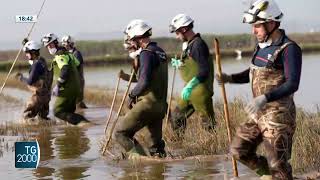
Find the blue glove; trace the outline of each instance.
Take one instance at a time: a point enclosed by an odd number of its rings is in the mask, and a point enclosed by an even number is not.
[[[57,85],[56,84],[52,91],[52,95],[55,96],[59,96],[59,86]]]
[[[198,79],[199,78],[193,77],[183,89],[181,94],[181,98],[186,101],[188,101],[190,98],[192,91],[200,82]]]
[[[180,59],[172,58],[171,59],[171,64],[173,68],[177,69],[183,65],[183,63]]]

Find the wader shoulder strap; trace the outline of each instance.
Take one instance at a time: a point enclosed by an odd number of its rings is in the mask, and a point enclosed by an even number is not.
[[[201,37],[197,37],[193,38],[189,43],[188,41],[188,46],[187,47],[182,53],[182,60],[183,60],[190,56],[190,46],[194,43],[196,39],[200,38]]]
[[[281,52],[287,47],[292,44],[294,43],[292,42],[288,42],[284,44],[277,49],[275,51],[270,59],[270,60],[273,64],[278,57]]]
[[[274,68],[279,69],[276,66],[275,61],[283,50],[290,45],[294,43],[292,42],[288,42],[282,45],[277,49],[275,50],[273,54],[269,60],[267,66],[265,67],[270,68]]]
[[[252,65],[254,60],[256,56],[256,55],[260,48],[258,44],[257,44],[254,49],[251,61]]]

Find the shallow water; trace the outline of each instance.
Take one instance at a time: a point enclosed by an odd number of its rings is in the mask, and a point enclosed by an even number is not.
[[[113,179],[221,179],[229,179],[232,175],[231,162],[219,156],[215,156],[204,158],[207,160],[187,160],[167,162],[158,162],[138,164],[133,164],[128,161],[123,161],[117,162],[101,156],[99,151],[100,142],[104,135],[103,133],[105,120],[108,112],[105,108],[89,106],[90,108],[82,112],[88,119],[98,124],[88,128],[83,128],[64,126],[60,125],[38,129],[30,133],[28,138],[37,139],[40,144],[41,155],[38,169],[16,169],[14,166],[14,142],[21,141],[23,137],[20,135],[1,136],[0,147],[0,177],[5,177],[5,179]],[[311,110],[314,109],[313,104],[320,104],[320,97],[317,93],[319,86],[314,80],[317,75],[317,68],[320,67],[319,55],[309,55],[304,57],[301,85],[299,90],[295,97],[298,106]],[[111,66],[113,67],[93,68],[86,69],[86,82],[88,86],[98,86],[104,88],[114,88],[116,75],[120,68],[122,68],[128,71],[129,66]],[[0,102],[1,106],[0,113],[0,125],[8,121],[17,123],[21,116],[23,108],[22,104],[15,104]],[[249,85],[227,85],[227,92],[229,97],[232,98],[240,96],[249,99],[250,95],[250,91]],[[223,61],[223,70],[226,72],[237,72],[246,68],[249,62],[248,59],[238,61],[230,59],[227,61]],[[10,88],[5,88],[4,94],[18,98],[24,103],[30,94],[27,92]],[[239,171],[241,179],[256,179],[252,172],[245,167],[239,164]],[[176,94],[183,86],[183,84],[178,74],[175,88]],[[220,98],[220,90],[215,83],[215,98]],[[122,82],[121,88],[125,89],[125,83]]]
[[[295,93],[295,101],[298,107],[304,108],[310,111],[316,111],[316,105],[320,104],[320,96],[318,93],[320,86],[319,80],[317,78],[320,74],[318,69],[320,66],[320,54],[313,54],[309,55],[303,55],[303,61],[302,72],[299,90]],[[85,74],[86,84],[89,86],[98,86],[104,88],[111,88],[113,89],[116,83],[117,75],[120,69],[129,72],[130,66],[128,65],[119,65],[117,66],[107,66],[99,68],[87,68]],[[222,64],[222,71],[228,73],[235,73],[240,72],[248,68],[250,62],[249,58],[243,58],[242,60],[230,59],[223,59]],[[246,100],[250,100],[252,96],[251,89],[249,84],[237,85],[227,84],[226,89],[228,97],[231,100],[236,97],[241,97]],[[174,91],[176,95],[180,92],[184,85],[181,79],[179,74],[177,73],[176,79],[174,87]],[[214,86],[214,90],[215,92],[214,99],[221,99],[221,91],[217,83],[215,81]],[[171,87],[173,71],[170,67],[169,86]],[[126,86],[126,83],[122,81],[120,88],[125,90]]]
[[[14,166],[14,142],[23,140],[21,135],[5,135],[1,137],[0,146],[0,171],[0,177],[7,177],[4,179],[103,179],[178,179],[191,178],[214,179],[229,179],[232,175],[231,162],[219,156],[206,157],[204,160],[187,160],[168,162],[155,162],[141,163],[134,164],[128,161],[122,161],[118,162],[100,155],[100,142],[103,137],[104,125],[107,114],[107,110],[102,107],[96,107],[90,106],[90,108],[80,112],[87,118],[98,125],[86,128],[82,128],[59,125],[55,126],[38,128],[28,133],[28,139],[37,140],[39,143],[41,153],[39,167],[36,169],[16,169]],[[2,124],[8,120],[9,113],[5,114],[4,112],[13,112],[19,114],[24,106],[16,105],[15,107],[7,106],[1,109],[0,113],[3,113],[0,117],[0,121]],[[251,171],[240,164],[239,169],[241,179],[255,179]],[[19,94],[22,101],[28,97],[28,93],[20,90],[12,89],[7,89],[4,94]],[[18,123],[18,119],[15,119],[13,123]],[[11,123],[13,122],[10,118]]]

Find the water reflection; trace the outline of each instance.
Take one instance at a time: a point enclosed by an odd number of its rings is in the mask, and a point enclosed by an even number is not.
[[[131,163],[131,167],[127,167],[123,168],[122,176],[120,177],[118,178],[122,180],[141,179],[157,179],[161,180],[165,179],[165,175],[164,174],[166,171],[166,167],[164,163],[159,163],[157,164],[153,164],[146,166],[136,166],[132,164]]]
[[[63,160],[66,159],[79,159],[82,154],[83,154],[90,149],[89,144],[90,140],[86,137],[85,133],[79,128],[65,128],[61,131],[63,131],[62,135],[61,135],[57,137],[56,138],[54,142],[55,143],[56,151],[58,151],[58,158],[64,162]],[[83,167],[76,162],[78,161],[72,161],[69,166],[68,163],[64,164],[65,167],[59,168],[57,171],[56,177],[58,177],[62,179],[77,179],[87,177],[83,174],[89,167],[88,165],[84,165]]]
[[[84,132],[79,128],[75,127],[73,128],[69,127],[71,128],[67,128],[63,129],[63,132],[61,136],[56,137],[55,142],[56,147],[59,155],[59,159],[74,159],[80,157],[80,155],[86,152],[90,148],[88,144],[89,144],[90,140],[86,137]]]
[[[135,165],[127,161],[122,161],[118,162],[107,160],[100,156],[99,151],[99,140],[103,135],[103,126],[99,125],[86,129],[82,129],[74,127],[63,127],[59,126],[51,127],[38,127],[33,129],[29,137],[38,140],[40,147],[41,153],[40,166],[36,169],[15,169],[13,166],[14,162],[11,157],[14,157],[14,151],[5,151],[0,164],[1,169],[0,176],[6,176],[6,179],[97,179],[121,179],[125,180],[134,179],[209,179],[224,179],[225,176],[232,175],[231,161],[215,157],[198,160],[197,159],[180,161],[164,162],[149,162],[142,164]],[[105,109],[101,108],[87,109],[84,114],[93,117],[99,117],[101,122],[106,118]],[[253,177],[252,173],[242,166],[239,166],[239,172],[247,174],[240,174],[244,177]],[[16,136],[12,139],[5,137],[12,144],[19,139],[20,136]],[[250,178],[241,178],[245,180]]]
[[[80,179],[89,176],[84,174],[90,166],[89,164],[81,162],[81,156],[90,149],[89,144],[90,140],[88,138],[85,134],[84,130],[74,127],[67,127],[65,128],[54,129],[48,128],[40,129],[35,137],[38,140],[41,152],[40,160],[40,164],[38,168],[33,170],[33,176],[38,179],[55,177],[61,179]],[[53,135],[53,130],[55,131]]]
[[[46,129],[40,129],[38,133],[35,138],[36,138],[39,144],[40,150],[40,166],[36,169],[33,171],[33,175],[38,178],[48,177],[52,176],[55,170],[54,168],[48,167],[43,167],[41,166],[42,162],[44,162],[50,160],[54,158],[53,153],[54,150],[52,146],[52,142],[54,138],[54,137],[52,134],[52,130],[48,128],[44,128]]]

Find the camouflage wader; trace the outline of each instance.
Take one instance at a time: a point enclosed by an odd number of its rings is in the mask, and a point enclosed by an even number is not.
[[[119,118],[118,123],[115,130],[114,137],[120,145],[124,148],[126,152],[131,152],[140,151],[137,149],[141,149],[141,146],[138,142],[134,137],[135,133],[142,129],[144,127],[146,127],[150,133],[151,145],[149,148],[150,155],[158,155],[162,157],[165,156],[165,144],[162,138],[162,123],[166,113],[167,107],[166,99],[167,97],[168,75],[168,66],[167,62],[163,62],[161,61],[159,66],[154,70],[153,74],[153,78],[150,82],[149,86],[142,95],[137,98],[137,102],[130,111],[126,113],[126,115]],[[143,155],[143,152],[137,152]],[[144,50],[151,51],[146,49]]]
[[[207,129],[213,129],[215,125],[215,121],[213,107],[213,102],[212,98],[213,94],[213,77],[214,73],[213,66],[213,62],[208,59],[210,67],[210,72],[209,76],[205,82],[201,83],[195,87],[192,91],[189,101],[185,101],[179,96],[178,100],[178,104],[174,111],[170,120],[172,128],[179,136],[183,134],[186,127],[186,121],[195,111],[199,113],[201,117],[202,121],[203,127]],[[180,74],[186,85],[193,77],[196,77],[199,71],[199,66],[196,61],[189,56],[186,51],[184,57],[183,61],[184,63],[179,69]],[[192,42],[188,43],[191,44]]]
[[[238,129],[231,145],[231,152],[238,159],[252,169],[256,171],[258,175],[271,174],[274,179],[293,179],[291,166],[288,161],[291,157],[292,140],[295,129],[296,110],[292,94],[275,101],[267,103],[263,109],[256,114],[252,115],[249,121],[244,123]],[[282,85],[285,81],[284,71],[281,69],[276,69],[270,66],[264,67],[258,67],[252,64],[251,63],[250,72],[250,76],[253,94],[253,98],[265,94]],[[256,152],[257,146],[263,142],[268,158],[268,160],[264,157],[257,155]],[[277,58],[278,54],[290,43],[288,43],[277,49],[273,56],[273,60]]]
[[[30,86],[28,85],[29,90],[31,90],[32,94],[26,105],[26,107],[24,111],[24,118],[28,119],[29,118],[33,118],[37,115],[43,119],[48,119],[49,109],[49,103],[51,99],[51,88],[53,76],[53,72],[48,70],[47,64],[43,58],[41,58],[37,61],[40,61],[45,70],[44,74],[42,76],[41,75],[39,80]]]

